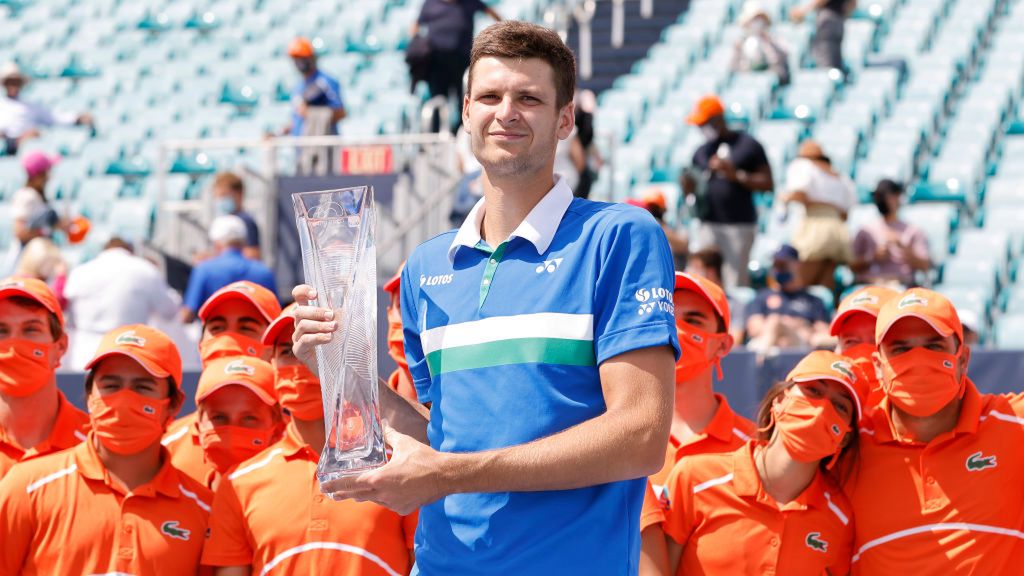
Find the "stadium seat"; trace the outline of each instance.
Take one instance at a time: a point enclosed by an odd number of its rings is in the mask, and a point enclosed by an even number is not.
[[[86,179],[80,184],[78,192],[77,199],[85,215],[98,221],[105,221],[107,216],[119,195],[123,185],[122,178],[115,176],[100,176]]]
[[[1013,314],[1004,316],[998,320],[995,326],[994,336],[996,345],[1000,348],[1017,350],[1024,349],[1024,314]]]

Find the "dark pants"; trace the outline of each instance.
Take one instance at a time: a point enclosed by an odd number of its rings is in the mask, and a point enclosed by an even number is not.
[[[816,17],[816,31],[811,49],[812,55],[818,68],[835,68],[843,70],[841,46],[844,33],[844,24],[845,18],[840,14],[831,10],[818,10]]]
[[[470,56],[462,51],[439,51],[435,49],[430,52],[430,62],[427,80],[431,97],[441,95],[447,98],[454,98],[460,112],[463,98],[463,76],[469,65]],[[452,130],[457,130],[459,122],[455,122]],[[435,120],[435,132],[437,122]]]

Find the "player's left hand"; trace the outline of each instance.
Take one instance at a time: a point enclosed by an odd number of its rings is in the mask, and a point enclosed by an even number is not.
[[[336,500],[350,499],[373,502],[403,515],[409,514],[449,493],[444,488],[446,484],[442,479],[446,455],[410,437],[396,431],[384,422],[384,434],[386,442],[393,449],[390,461],[382,467],[365,473],[328,482],[323,485],[323,491]]]

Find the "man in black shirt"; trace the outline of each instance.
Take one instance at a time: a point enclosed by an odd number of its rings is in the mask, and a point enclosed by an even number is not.
[[[692,162],[692,169],[684,173],[682,185],[687,194],[696,194],[697,217],[702,221],[696,240],[698,247],[717,246],[724,258],[723,281],[726,287],[748,284],[747,265],[756,230],[757,214],[753,199],[753,191],[771,191],[773,187],[772,171],[763,148],[754,138],[744,132],[728,129],[724,116],[724,106],[716,96],[706,96],[699,101],[687,119],[688,123],[699,126],[708,141],[695,152]]]

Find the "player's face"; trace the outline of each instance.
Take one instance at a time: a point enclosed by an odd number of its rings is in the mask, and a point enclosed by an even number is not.
[[[170,391],[170,385],[167,378],[157,378],[152,375],[139,363],[126,356],[115,355],[104,359],[95,367],[93,375],[92,393],[101,396],[109,395],[127,389],[147,398],[158,399],[168,398]]]
[[[574,126],[574,111],[572,102],[558,110],[556,103],[556,92],[553,69],[545,61],[534,58],[522,60],[492,57],[478,59],[473,68],[472,81],[463,103],[463,125],[470,135],[473,153],[491,178],[534,174],[544,170],[551,171],[558,140],[568,138]]]
[[[274,426],[274,407],[268,406],[259,399],[254,393],[242,386],[236,385],[229,385],[215,391],[203,400],[200,412],[200,428],[206,428],[224,426],[236,426],[254,429],[266,429]]]
[[[840,354],[849,349],[861,344],[869,344],[874,345],[875,317],[865,313],[856,313],[844,320],[840,326],[838,335],[839,343],[839,347],[838,351]]]
[[[259,341],[268,324],[254,304],[246,300],[236,299],[224,302],[214,309],[204,327],[203,339],[214,336],[224,332],[233,332]]]

